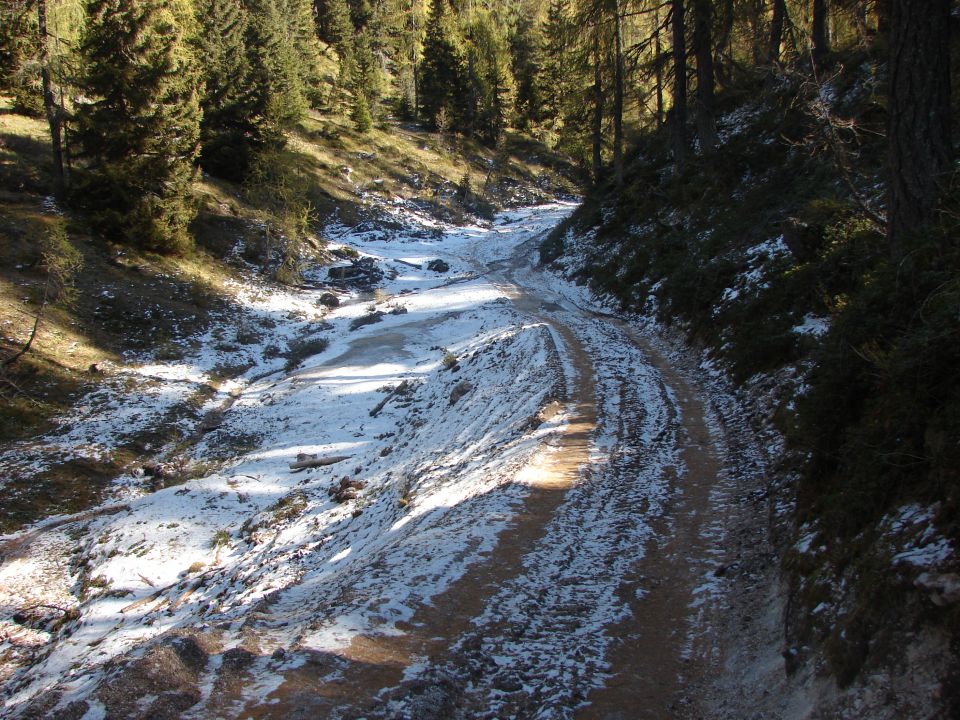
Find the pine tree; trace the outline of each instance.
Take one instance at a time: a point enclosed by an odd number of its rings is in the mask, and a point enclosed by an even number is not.
[[[574,61],[574,53],[570,9],[568,0],[550,0],[543,32],[544,36],[544,58],[540,83],[543,100],[543,116],[551,131],[559,141],[565,129],[569,132],[572,128],[570,123],[575,93],[575,77],[581,70],[580,64]]]
[[[512,72],[516,83],[516,102],[515,107],[518,126],[527,130],[533,125],[539,124],[544,118],[544,101],[541,83],[544,61],[544,39],[540,27],[532,13],[521,16],[510,43]]]
[[[951,4],[950,0],[895,0],[892,5],[888,101],[889,112],[888,129],[889,159],[888,220],[887,235],[892,257],[897,263],[902,258],[904,236],[920,231],[932,220],[948,174],[953,166],[954,153],[951,131],[950,28]]]
[[[674,160],[678,172],[682,171],[685,166],[688,147],[688,142],[686,125],[687,119],[687,58],[685,33],[684,0],[671,0],[672,13],[673,57],[674,80],[673,89],[673,106],[671,110],[672,141]]]
[[[351,18],[349,5],[346,0],[316,0],[315,4],[318,32],[318,37],[327,44],[333,47],[341,58],[350,51],[350,44],[354,30]]]
[[[510,71],[510,57],[502,23],[497,23],[489,12],[476,10],[470,28],[469,96],[474,103],[467,114],[472,123],[464,129],[477,135],[484,141],[495,144],[500,138],[504,130],[510,123],[515,97],[514,79]]]
[[[464,102],[466,98],[466,70],[462,54],[455,40],[456,35],[453,25],[453,20],[448,12],[447,0],[433,0],[431,12],[427,22],[423,51],[420,88],[420,115],[435,129],[444,129],[451,121],[460,124],[465,113]]]
[[[398,95],[398,114],[407,119],[415,119],[419,105],[420,63],[421,59],[420,50],[423,28],[425,24],[424,14],[424,3],[420,0],[395,0],[394,11],[396,19],[394,33],[396,41],[392,56],[396,67],[396,79]]]
[[[350,85],[352,93],[352,107],[351,116],[359,133],[369,131],[372,125],[372,109],[375,105],[379,97],[380,85],[379,72],[371,48],[369,33],[365,30],[358,32],[354,39],[352,74]]]
[[[317,38],[312,0],[276,0],[281,17],[285,19],[285,28],[287,40],[294,57],[295,69],[299,82],[299,90],[310,107],[319,107],[323,100],[320,67],[320,51]]]
[[[283,131],[303,118],[308,108],[306,89],[299,72],[297,52],[288,33],[288,26],[277,0],[244,0],[250,19],[247,35],[247,44],[252,72],[251,86],[254,96],[254,108],[265,134],[280,143]]]
[[[696,97],[697,126],[701,153],[705,155],[711,154],[718,142],[714,113],[714,85],[715,79],[713,61],[713,50],[711,38],[711,0],[693,0],[694,31],[693,36],[693,51],[696,61],[697,92]]]
[[[192,244],[186,229],[195,213],[190,194],[198,150],[200,114],[197,72],[183,42],[177,18],[160,0],[91,0],[88,6],[88,21],[78,49],[85,68],[81,83],[83,98],[76,107],[76,139],[80,146],[83,165],[75,190],[76,201],[88,211],[90,220],[106,234],[129,243],[164,252],[186,251]]]
[[[208,0],[198,7],[199,25],[196,44],[205,83],[205,91],[201,103],[203,114],[201,125],[201,165],[209,172],[228,179],[241,180],[247,172],[254,152],[265,142],[254,111],[254,97],[251,89],[252,75],[245,45],[249,21],[246,11],[237,0]]]
[[[26,2],[11,2],[0,5],[0,87],[12,93],[15,107],[19,112],[34,116],[41,116],[44,111],[40,76],[38,71],[41,46],[36,14]]]
[[[827,19],[828,11],[827,0],[813,0],[813,11],[811,34],[811,54],[814,65],[817,66],[821,65],[824,57],[829,52],[829,48],[827,26]]]

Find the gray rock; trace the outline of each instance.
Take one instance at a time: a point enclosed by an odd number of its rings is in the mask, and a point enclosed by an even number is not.
[[[450,397],[449,401],[450,405],[454,405],[460,399],[467,394],[473,389],[473,385],[467,380],[463,380],[455,385],[451,391]]]

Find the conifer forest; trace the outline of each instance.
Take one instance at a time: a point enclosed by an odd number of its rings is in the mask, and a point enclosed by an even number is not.
[[[0,0],[0,719],[283,718],[446,720],[952,718],[960,715],[960,176],[953,140],[960,128],[960,4],[947,0]]]

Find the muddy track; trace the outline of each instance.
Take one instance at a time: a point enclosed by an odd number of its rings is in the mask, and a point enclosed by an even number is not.
[[[522,289],[513,274],[525,265],[524,255],[496,269],[499,285],[521,311],[551,327],[562,342],[574,372],[566,408],[571,420],[565,432],[523,471],[536,477],[529,495],[491,555],[471,566],[466,575],[397,628],[402,634],[359,636],[339,657],[318,656],[285,674],[282,684],[261,701],[243,703],[242,716],[260,718],[324,714],[332,717],[449,718],[499,717],[662,718],[698,715],[697,699],[687,694],[710,662],[708,643],[701,643],[710,604],[704,585],[717,571],[714,495],[721,475],[720,448],[697,388],[636,332],[619,321],[574,308],[560,300]],[[615,617],[597,611],[612,604],[621,609]]]
[[[387,588],[404,586],[417,598],[417,578],[429,579],[428,571],[415,566],[432,558],[411,553],[404,565],[394,559],[404,536],[381,531],[382,542],[344,582],[322,583],[329,553],[317,552],[327,538],[268,559],[272,544],[260,549],[263,559],[284,567],[283,578],[246,613],[204,626],[198,633],[208,659],[194,681],[200,698],[182,718],[449,718],[649,718],[700,717],[695,686],[718,658],[709,615],[718,607],[723,534],[726,444],[700,389],[643,335],[621,320],[580,307],[530,264],[534,238],[509,259],[485,265],[476,256],[461,258],[493,282],[545,341],[547,359],[540,384],[564,377],[547,396],[540,418],[563,414],[568,422],[533,454],[501,464],[497,491],[514,503],[510,523],[482,553],[470,527],[483,519],[483,496],[465,498],[427,528],[450,530],[469,540],[449,561],[467,570],[437,595],[424,590],[401,622],[391,615]],[[320,652],[311,638],[336,622],[348,622],[357,607],[370,607],[370,622],[341,650]],[[361,342],[326,365],[342,363],[355,351],[403,352],[403,344],[387,335]],[[236,578],[223,577],[206,593],[216,601]],[[492,395],[491,413],[509,401],[499,392]],[[523,481],[526,496],[509,480]]]

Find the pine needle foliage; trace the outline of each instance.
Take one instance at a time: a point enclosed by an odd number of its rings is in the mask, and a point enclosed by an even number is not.
[[[205,171],[227,179],[242,180],[251,162],[253,153],[265,142],[262,119],[255,114],[254,105],[255,96],[251,84],[252,71],[245,43],[249,27],[249,19],[246,9],[236,0],[209,0],[198,5],[199,31],[195,42],[204,77],[205,90],[201,105],[203,112],[201,127],[201,163]]]
[[[200,116],[198,75],[174,13],[159,0],[91,0],[87,7],[88,23],[79,47],[84,69],[76,111],[75,139],[80,149],[74,201],[87,212],[91,223],[111,239],[164,253],[180,253],[191,249],[192,240],[186,229],[196,213],[190,194],[199,147]]]
[[[454,119],[459,119],[464,113],[463,102],[465,98],[466,70],[462,49],[457,41],[457,33],[455,22],[446,0],[434,0],[427,24],[423,50],[423,62],[421,68],[420,99],[420,114],[431,127],[442,130],[449,126]]]

